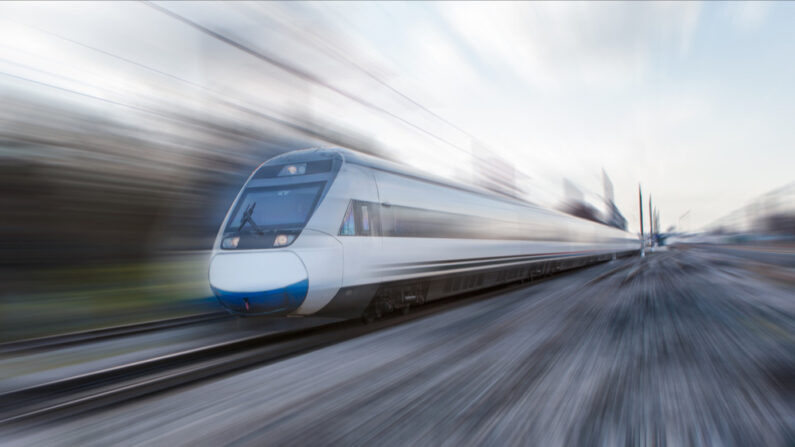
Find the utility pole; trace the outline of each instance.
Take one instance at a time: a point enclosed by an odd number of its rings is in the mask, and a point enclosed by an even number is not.
[[[641,185],[639,183],[639,207],[640,223],[641,243],[642,241],[641,248],[641,258],[645,257],[645,239],[644,235],[643,214],[643,205]]]
[[[654,228],[657,233],[660,233],[660,222],[659,224],[660,218],[660,213],[659,208],[655,207],[654,212]]]
[[[654,246],[654,235],[653,218],[652,197],[650,193],[649,198],[649,212],[648,216],[649,220],[649,227],[650,247],[653,248]]]

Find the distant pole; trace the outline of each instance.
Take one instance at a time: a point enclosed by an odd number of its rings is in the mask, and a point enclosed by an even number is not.
[[[639,183],[639,205],[640,223],[641,243],[642,241],[641,250],[641,258],[645,257],[645,239],[644,235],[643,214],[643,205],[641,185]]]
[[[649,198],[649,212],[648,216],[649,220],[649,227],[650,247],[654,247],[654,237],[653,218],[652,197],[650,193]]]

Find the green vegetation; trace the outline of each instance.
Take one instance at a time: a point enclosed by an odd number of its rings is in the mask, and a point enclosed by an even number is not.
[[[105,265],[97,265],[15,272],[10,281],[10,295],[0,300],[0,323],[3,329],[0,335],[0,341],[4,341],[174,317],[216,309],[207,282],[207,259],[202,253],[176,256],[145,262]],[[14,284],[20,285],[18,292],[14,292]]]

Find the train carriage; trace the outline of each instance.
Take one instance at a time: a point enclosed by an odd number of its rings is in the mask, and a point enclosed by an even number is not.
[[[385,312],[401,309],[460,293],[524,279],[636,252],[641,247],[638,239],[624,231],[543,208],[522,201],[417,172],[402,166],[346,149],[311,149],[279,155],[257,168],[240,191],[222,225],[214,245],[209,272],[210,285],[221,303],[231,312],[242,315],[323,315],[346,318],[364,316],[368,319]]]

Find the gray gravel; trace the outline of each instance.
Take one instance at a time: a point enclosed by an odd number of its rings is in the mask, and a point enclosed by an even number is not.
[[[584,445],[682,445],[786,446],[795,444],[795,298],[791,283],[774,281],[740,259],[703,250],[673,251],[602,265],[276,363],[186,389],[178,390],[75,418],[0,433],[0,443],[24,445],[516,445],[559,446]],[[625,263],[633,264],[608,276],[602,274]]]
[[[228,319],[199,323],[193,325],[94,341],[39,351],[6,354],[0,353],[0,394],[17,390],[57,380],[163,356],[265,333],[276,333],[330,323],[339,320],[331,319]]]

